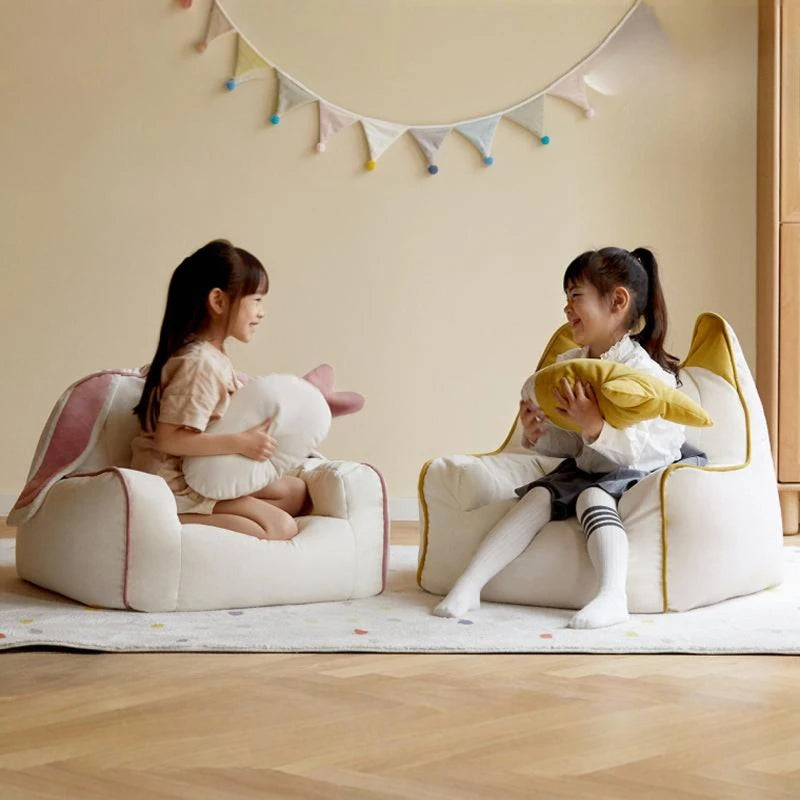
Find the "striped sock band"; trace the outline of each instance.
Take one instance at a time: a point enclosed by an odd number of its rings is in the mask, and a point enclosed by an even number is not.
[[[597,530],[605,526],[616,526],[624,531],[624,527],[616,510],[608,506],[600,505],[595,505],[586,508],[580,518],[580,523],[587,539]]]

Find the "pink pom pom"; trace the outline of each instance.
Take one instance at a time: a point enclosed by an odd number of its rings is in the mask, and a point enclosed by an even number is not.
[[[201,53],[205,52],[207,48],[207,44],[205,41],[201,41],[196,44],[196,48],[197,52]]]
[[[192,7],[193,0],[180,0],[180,4],[184,9],[188,9]]]
[[[317,152],[321,153],[325,152],[326,148],[326,144],[323,142],[318,142],[316,146],[316,148]]]
[[[590,108],[585,109],[585,116],[589,118],[594,117],[596,112],[594,108],[588,107]]]

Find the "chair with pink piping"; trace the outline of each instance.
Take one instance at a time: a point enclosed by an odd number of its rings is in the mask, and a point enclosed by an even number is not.
[[[369,464],[307,457],[295,471],[306,482],[313,505],[312,514],[298,519],[299,534],[289,541],[264,541],[212,526],[180,523],[173,494],[161,477],[130,469],[131,441],[140,429],[132,410],[141,395],[144,375],[138,370],[109,370],[90,375],[72,384],[59,398],[42,432],[24,488],[8,518],[8,524],[17,528],[17,571],[21,578],[90,606],[148,611],[220,609],[341,600],[371,596],[384,590],[389,534],[386,490],[382,475]]]

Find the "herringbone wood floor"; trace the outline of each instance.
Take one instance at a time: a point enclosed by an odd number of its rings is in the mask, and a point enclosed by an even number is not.
[[[703,656],[272,654],[80,654],[51,651],[12,651],[0,654],[0,796],[4,798],[116,798],[219,800],[226,798],[581,798],[671,800],[678,798],[722,798],[733,800],[800,797],[800,663],[795,657]],[[416,526],[395,524],[393,542],[415,543]]]

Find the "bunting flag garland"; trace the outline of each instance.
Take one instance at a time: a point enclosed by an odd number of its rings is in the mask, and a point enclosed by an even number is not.
[[[494,162],[491,152],[491,146],[496,129],[500,119],[499,115],[470,122],[457,126],[456,130],[471,142],[478,150],[482,154],[484,165],[491,166]]]
[[[340,107],[324,99],[269,61],[254,48],[232,21],[219,0],[212,1],[203,41],[197,44],[198,52],[204,52],[210,43],[231,32],[237,33],[236,61],[232,76],[224,84],[230,90],[270,69],[276,72],[278,87],[274,112],[269,121],[276,126],[286,112],[309,103],[318,102],[319,122],[319,137],[315,148],[321,153],[325,151],[330,140],[341,130],[357,122],[361,125],[369,151],[368,170],[374,170],[382,154],[407,131],[412,136],[426,160],[428,175],[439,173],[437,159],[440,148],[451,131],[455,130],[477,149],[485,166],[493,165],[492,144],[500,118],[506,118],[535,135],[542,145],[550,144],[550,137],[545,131],[545,97],[554,97],[568,102],[581,109],[588,118],[596,113],[587,93],[587,87],[604,94],[617,92],[635,70],[631,62],[652,60],[654,55],[665,50],[666,38],[652,9],[641,0],[635,0],[622,18],[591,53],[545,88],[514,106],[480,117],[441,124],[411,125],[372,118]],[[184,8],[190,8],[193,0],[178,0]]]
[[[572,103],[582,109],[586,115],[590,117],[594,115],[595,111],[588,101],[584,76],[578,72],[574,72],[569,74],[552,86],[548,93],[548,95],[564,99]]]
[[[198,51],[202,53],[207,49],[209,43],[223,35],[235,30],[234,26],[220,6],[216,1],[212,3],[204,39],[197,46]],[[190,6],[183,5],[188,9]]]
[[[542,95],[505,113],[505,117],[513,121],[535,134],[539,139],[542,144],[549,144],[550,139],[544,132],[544,96]]]
[[[319,138],[316,148],[319,153],[326,151],[328,140],[341,130],[359,120],[356,115],[331,106],[320,99],[319,104]]]
[[[428,173],[433,174],[438,173],[438,166],[435,162],[437,153],[441,145],[446,137],[452,129],[448,126],[436,128],[428,128],[410,129],[410,133],[417,143],[428,162]]]
[[[259,71],[271,69],[269,65],[249,44],[240,34],[237,38],[237,58],[233,76],[226,84],[226,88],[233,90],[237,86],[243,82],[258,77]]]
[[[381,155],[407,130],[406,126],[384,121],[361,118],[360,122],[364,131],[369,150],[370,157],[365,167],[369,170],[374,170]]]
[[[319,98],[282,71],[275,69],[278,79],[278,98],[275,112],[271,118],[272,124],[278,124],[283,113],[292,109],[318,100]]]

